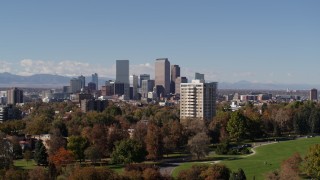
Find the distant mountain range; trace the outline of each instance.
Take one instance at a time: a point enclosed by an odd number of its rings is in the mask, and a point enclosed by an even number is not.
[[[29,76],[24,76],[16,75],[9,73],[0,73],[0,87],[33,87],[40,88],[38,87],[49,88],[62,88],[62,86],[69,85],[70,80],[72,77],[63,76],[59,75],[41,74],[37,74]],[[287,84],[265,83],[254,83],[247,81],[240,81],[235,83],[219,82],[218,85],[218,89],[245,89],[268,90],[284,90],[288,89],[293,90],[307,90],[313,88],[318,88],[319,90],[320,85],[298,84]],[[107,81],[113,78],[99,77],[99,86],[103,85]],[[91,77],[86,77],[86,83],[91,82]]]
[[[64,86],[69,85],[70,81],[73,77],[61,76],[62,75],[41,74],[37,74],[29,76],[25,76],[15,75],[10,73],[4,72],[6,73],[0,73],[0,87],[33,87],[40,88],[38,87],[49,88],[62,88],[62,86]],[[99,86],[105,83],[105,81],[106,81],[112,78],[109,78],[99,77]],[[86,83],[91,82],[91,77],[86,77]]]

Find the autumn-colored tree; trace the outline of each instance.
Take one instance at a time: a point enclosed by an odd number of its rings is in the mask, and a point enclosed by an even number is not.
[[[102,155],[106,156],[108,153],[108,127],[104,125],[99,124],[95,124],[92,128],[90,127],[85,127],[82,131],[82,136],[89,140],[90,144],[96,147],[100,153]]]
[[[158,160],[162,158],[163,152],[163,141],[162,137],[161,130],[157,125],[153,123],[149,123],[148,126],[147,135],[145,141],[146,145],[146,149],[148,153],[147,158],[147,159],[154,160]]]
[[[41,180],[48,179],[48,175],[49,177],[47,170],[45,168],[41,167],[37,167],[29,171],[28,176],[29,174],[29,178],[27,179],[32,180]]]
[[[215,180],[216,179],[229,179],[230,175],[230,170],[225,165],[216,164],[209,166],[205,171],[201,172],[200,177],[206,180],[209,179]]]
[[[215,143],[222,142],[228,139],[228,134],[226,129],[228,121],[230,118],[230,114],[232,114],[228,111],[218,111],[217,114],[211,122],[210,121],[209,128],[210,132],[209,132],[212,142]]]
[[[30,150],[26,150],[23,155],[26,162],[28,163],[32,158],[32,152]]]
[[[148,168],[144,170],[142,175],[144,180],[161,180],[162,178],[161,174],[160,174],[159,170],[156,170],[152,168]]]
[[[170,121],[166,123],[165,123],[162,128],[163,141],[164,147],[164,151],[168,156],[168,153],[170,153],[176,150],[183,145],[182,140],[182,136],[183,129],[181,124],[177,121]]]
[[[48,153],[49,155],[53,154],[59,150],[61,148],[65,148],[67,144],[67,140],[63,137],[58,129],[54,129],[52,130],[50,136],[51,134],[50,140],[48,140],[48,143],[50,148],[48,149]]]
[[[308,176],[312,177],[313,178],[319,179],[320,177],[320,144],[315,144],[310,147],[308,152],[306,156],[305,157],[304,165],[304,169]]]
[[[107,141],[105,144],[107,145],[107,151],[110,155],[115,147],[116,142],[126,139],[129,137],[128,131],[123,129],[118,128],[118,127],[114,125],[108,128]]]
[[[137,141],[142,143],[143,147],[146,147],[145,140],[145,138],[147,134],[148,125],[147,127],[146,123],[139,121],[141,122],[138,122],[135,126],[133,134],[133,139],[135,139]]]
[[[300,164],[302,161],[302,159],[299,153],[295,153],[295,154],[282,162],[281,167],[280,175],[280,179],[287,180],[287,179],[296,180],[300,179],[299,175],[300,171],[300,167],[299,169]]]
[[[118,174],[107,168],[103,168],[85,167],[77,167],[71,174],[69,178],[68,176],[68,179],[73,180],[110,180],[121,179],[121,178]]]
[[[49,156],[49,161],[53,163],[56,167],[60,167],[65,166],[72,163],[74,160],[74,156],[72,152],[68,150],[67,150],[64,148],[60,148],[57,152],[52,155]]]
[[[180,171],[180,172],[177,179],[182,180],[200,180],[204,179],[200,176],[202,172],[206,171],[208,169],[209,165],[204,164],[202,165],[194,165],[189,169]]]

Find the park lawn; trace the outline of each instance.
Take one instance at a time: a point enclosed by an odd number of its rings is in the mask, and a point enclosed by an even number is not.
[[[19,160],[14,160],[14,166],[20,169],[31,170],[29,169],[34,169],[36,166],[35,161],[33,160],[28,161],[28,163],[25,159],[21,159]]]
[[[300,153],[302,157],[306,154],[308,150],[311,145],[320,143],[320,137],[313,138],[308,138],[289,141],[285,141],[268,145],[263,146],[255,148],[256,154],[247,157],[241,156],[224,156],[226,157],[220,156],[216,156],[217,160],[223,159],[220,163],[224,164],[232,170],[235,171],[239,168],[243,169],[248,179],[253,179],[254,176],[256,180],[264,179],[264,175],[269,172],[275,170],[279,168],[282,161],[292,155],[296,152]],[[194,163],[184,163],[174,169],[173,173],[173,177],[177,177],[178,174],[181,170],[190,168]]]

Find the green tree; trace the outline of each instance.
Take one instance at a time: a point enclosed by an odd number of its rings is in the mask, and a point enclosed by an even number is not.
[[[11,149],[11,143],[6,139],[4,134],[0,132],[0,169],[7,169],[12,165],[13,161],[13,151]]]
[[[199,160],[201,158],[205,157],[207,154],[208,156],[209,150],[210,139],[205,132],[201,132],[197,134],[188,141],[188,144],[191,154]]]
[[[245,174],[243,170],[244,169],[239,168],[237,172],[233,172],[230,177],[230,180],[246,180],[247,179]]]
[[[307,174],[308,175],[313,178],[319,179],[320,177],[320,144],[316,144],[310,147],[308,152],[306,156],[305,157],[304,165],[304,169]]]
[[[239,140],[244,138],[246,134],[247,130],[247,125],[246,118],[241,112],[237,111],[233,112],[231,115],[230,121],[229,119],[227,126],[227,130],[229,134],[230,138],[236,141],[240,141]]]
[[[32,158],[32,152],[30,150],[26,150],[24,153],[24,155],[23,155],[26,162],[28,163]]]
[[[46,148],[42,142],[40,139],[39,142],[38,140],[35,146],[34,158],[35,162],[39,165],[47,165],[48,163],[48,155],[46,149]]]
[[[95,163],[102,158],[102,155],[99,149],[100,148],[95,145],[92,145],[88,147],[85,151],[85,157],[89,159],[91,159],[89,160],[93,163]]]
[[[70,136],[68,140],[67,148],[72,151],[76,159],[78,159],[80,162],[81,164],[82,160],[85,160],[85,156],[84,152],[87,146],[87,140],[84,138],[80,136]]]
[[[126,164],[136,162],[141,162],[145,159],[146,153],[145,149],[143,148],[142,144],[134,140],[130,139],[126,139],[119,142],[117,144],[111,156],[112,162],[115,163],[122,163]]]

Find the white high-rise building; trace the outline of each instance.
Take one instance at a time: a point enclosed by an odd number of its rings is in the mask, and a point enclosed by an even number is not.
[[[181,83],[180,90],[180,119],[196,118],[211,121],[214,116],[215,116],[216,112],[217,85],[217,82],[207,83],[204,82],[204,80],[194,80],[190,83]]]
[[[129,99],[130,95],[130,90],[129,73],[129,60],[116,60],[116,84],[123,84],[124,89],[123,90],[124,94],[124,99]]]

